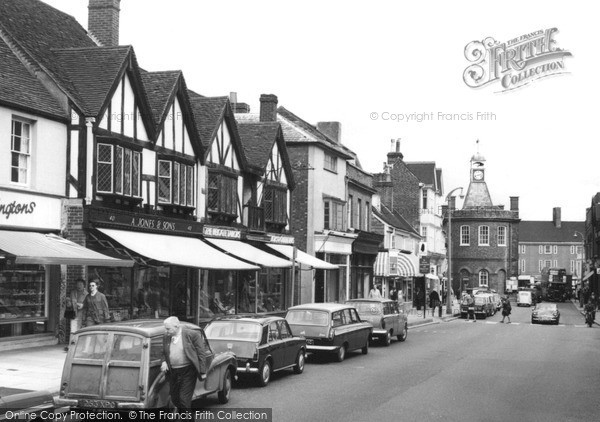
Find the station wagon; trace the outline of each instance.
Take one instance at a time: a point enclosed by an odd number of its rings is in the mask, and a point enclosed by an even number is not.
[[[392,337],[396,336],[399,341],[405,341],[407,337],[408,331],[407,317],[399,308],[397,302],[389,299],[379,298],[374,298],[370,299],[354,299],[346,301],[346,303],[355,307],[361,319],[373,324],[372,339],[377,339],[381,341],[383,345],[388,346],[390,345]]]
[[[55,400],[56,405],[87,409],[95,408],[134,409],[161,408],[170,407],[168,372],[161,372],[161,364],[163,360],[163,336],[166,331],[162,320],[131,320],[131,321],[85,327],[72,336],[63,371],[59,395]],[[236,372],[236,359],[234,353],[227,351],[215,355],[210,365],[204,381],[197,381],[193,400],[217,392],[219,402],[224,403],[228,402],[233,378]],[[181,322],[182,326],[198,331],[207,343],[203,330],[199,327],[189,323]]]
[[[313,353],[327,353],[334,354],[337,361],[340,362],[344,360],[346,352],[358,349],[364,354],[368,353],[369,340],[372,334],[373,326],[369,323],[361,320],[358,313],[354,307],[348,304],[326,303],[310,303],[296,306],[289,308],[285,318],[288,322],[294,335],[306,337],[307,351]]]

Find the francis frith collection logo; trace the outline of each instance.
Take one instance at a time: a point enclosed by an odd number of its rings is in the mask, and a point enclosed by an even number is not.
[[[505,42],[500,42],[491,37],[487,37],[481,41],[472,41],[465,46],[465,57],[471,64],[464,70],[463,77],[465,84],[472,88],[478,88],[498,82],[502,88],[499,92],[509,91],[546,77],[566,73],[565,68],[564,58],[571,56],[570,52],[557,47],[555,38],[558,28],[551,28],[522,35]]]

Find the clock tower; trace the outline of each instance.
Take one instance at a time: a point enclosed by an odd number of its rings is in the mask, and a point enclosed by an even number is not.
[[[471,182],[485,182],[485,158],[477,152],[471,159]]]
[[[470,172],[470,182],[463,206],[464,208],[477,207],[492,207],[493,205],[487,186],[485,179],[486,173],[485,165],[486,159],[478,152],[471,157],[470,163],[471,167]]]

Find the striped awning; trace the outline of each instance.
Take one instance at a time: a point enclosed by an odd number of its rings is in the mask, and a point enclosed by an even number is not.
[[[417,275],[416,268],[410,257],[397,251],[380,251],[377,256],[374,266],[374,275],[386,277],[391,276],[397,276],[412,277]]]

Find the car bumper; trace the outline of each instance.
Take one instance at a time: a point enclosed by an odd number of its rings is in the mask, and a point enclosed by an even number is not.
[[[83,402],[87,401],[84,399],[70,399],[55,397],[54,402],[55,406],[59,407],[63,407],[89,409],[93,408],[96,409],[100,408],[113,409],[146,409],[144,402],[115,402],[103,400],[93,400],[96,404],[87,406]],[[97,403],[105,403],[108,405],[100,405]]]
[[[311,345],[307,345],[306,347],[307,351],[311,352],[324,351],[331,352],[335,351],[339,349],[339,346],[329,346]]]
[[[388,331],[384,329],[373,329],[371,336],[374,337],[380,337],[387,336]]]

